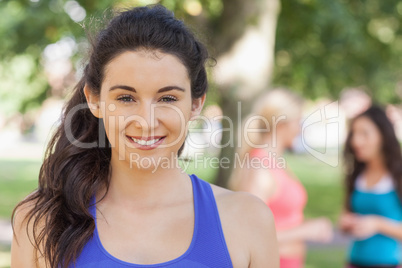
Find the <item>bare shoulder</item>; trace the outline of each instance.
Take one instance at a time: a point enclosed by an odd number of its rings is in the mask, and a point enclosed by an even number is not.
[[[244,192],[234,192],[211,184],[217,205],[224,235],[234,267],[247,267],[251,268],[258,267],[279,267],[279,262],[277,242],[274,219],[272,213],[267,205],[259,198],[251,194]]]
[[[45,267],[45,266],[41,259],[36,260],[35,248],[33,244],[34,243],[33,228],[33,223],[35,219],[33,214],[31,221],[30,218],[32,209],[36,206],[36,200],[31,200],[24,203],[16,209],[13,219],[13,227],[14,233],[12,242],[11,247],[11,265],[13,268],[26,267]]]
[[[13,217],[13,227],[16,234],[18,234],[23,228],[25,231],[28,223],[28,217],[30,213],[35,206],[36,202],[36,200],[25,201],[34,194],[30,194],[24,199],[24,203],[18,206],[15,211]]]
[[[250,217],[247,219],[252,219],[255,224],[261,223],[262,224],[274,224],[273,216],[268,206],[262,201],[257,197],[249,193],[245,192],[236,192],[211,184],[212,189],[217,203],[218,209],[222,211],[222,213],[229,213],[231,217],[238,218],[240,220],[244,219],[244,216]]]

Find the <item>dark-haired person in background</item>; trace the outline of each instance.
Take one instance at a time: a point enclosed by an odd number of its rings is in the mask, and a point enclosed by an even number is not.
[[[350,128],[345,147],[345,162],[347,170],[346,181],[346,207],[340,219],[340,228],[353,237],[353,242],[349,250],[349,267],[400,267],[402,250],[400,241],[402,240],[402,158],[400,145],[398,141],[392,124],[386,115],[383,109],[377,106],[372,106],[351,121]]]
[[[117,15],[95,39],[90,57],[82,78],[75,88],[72,97],[66,104],[61,124],[50,143],[40,173],[38,189],[17,206],[13,215],[15,236],[12,245],[12,268],[43,267],[81,267],[112,268],[134,267],[197,268],[264,267],[279,268],[279,261],[273,216],[265,204],[257,198],[245,193],[237,193],[209,184],[196,176],[186,174],[180,167],[177,156],[181,153],[190,121],[200,113],[204,103],[208,85],[205,64],[209,56],[205,48],[174,14],[161,5],[131,9]]]

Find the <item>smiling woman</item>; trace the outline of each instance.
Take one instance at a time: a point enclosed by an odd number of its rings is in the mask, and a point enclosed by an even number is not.
[[[246,193],[235,193],[208,183],[194,175],[185,174],[177,162],[185,140],[189,122],[200,113],[204,103],[208,84],[205,67],[208,56],[206,49],[183,24],[161,5],[133,8],[118,14],[96,38],[83,77],[75,88],[73,96],[66,104],[60,126],[49,144],[39,177],[39,188],[16,207],[13,214],[14,239],[12,245],[12,267],[160,267],[218,267],[278,267],[277,242],[272,214],[264,203]],[[133,165],[133,156],[142,163],[148,164]]]
[[[191,87],[191,82],[185,67],[176,56],[157,51],[150,52],[140,48],[135,51],[127,51],[118,56],[106,66],[106,74],[99,96],[92,94],[88,85],[84,89],[85,95],[94,108],[92,111],[96,117],[102,118],[106,126],[106,133],[112,146],[112,151],[116,149],[116,154],[121,156],[120,159],[130,159],[130,154],[138,151],[129,149],[149,150],[148,155],[143,152],[144,156],[149,156],[153,158],[168,158],[174,156],[171,152],[178,152],[184,141],[185,137],[186,123],[200,112],[205,99],[205,95],[192,100]],[[122,146],[118,144],[124,141],[129,143]],[[159,150],[151,150],[158,147]],[[121,148],[128,148],[126,151]],[[120,120],[115,119],[120,116]]]

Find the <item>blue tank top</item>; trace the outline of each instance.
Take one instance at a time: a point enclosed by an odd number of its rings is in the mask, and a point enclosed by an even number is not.
[[[232,264],[223,233],[215,199],[210,184],[198,178],[195,174],[190,175],[192,183],[194,206],[194,229],[191,244],[185,253],[174,259],[163,263],[144,265],[146,264],[136,264],[127,262],[120,260],[108,253],[102,245],[99,236],[96,226],[92,237],[84,247],[76,262],[76,265],[70,265],[70,267],[84,268],[125,268],[129,267],[148,268],[154,267],[173,268],[205,268],[209,267],[224,268],[233,268]],[[92,216],[96,219],[96,208],[92,204],[89,209]],[[94,204],[94,197],[91,203]]]
[[[368,266],[377,265],[396,265],[400,264],[402,251],[400,243],[397,239],[378,233],[366,239],[360,240],[354,240],[349,250],[349,258],[351,263],[358,265],[364,265]],[[364,215],[373,214],[388,218],[391,220],[402,221],[402,206],[397,193],[394,189],[384,193],[376,193],[363,191],[355,189],[352,193],[351,198],[351,207],[353,212]]]

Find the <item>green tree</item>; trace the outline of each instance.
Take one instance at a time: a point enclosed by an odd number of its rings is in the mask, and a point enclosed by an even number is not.
[[[374,99],[380,102],[398,103],[402,95],[398,83],[401,79],[400,65],[402,58],[402,2],[394,0],[387,1],[373,0],[340,0],[330,1],[308,0],[300,0],[296,1],[282,1],[282,10],[278,20],[276,50],[276,65],[273,83],[288,86],[302,93],[308,97],[314,98],[322,96],[337,97],[340,91],[346,87],[355,86],[366,86]]]
[[[96,14],[109,6],[109,1],[81,1],[81,5],[74,1],[50,0],[11,0],[9,1],[0,1],[0,34],[1,38],[0,47],[0,109],[9,116],[17,112],[24,113],[31,109],[38,107],[51,93],[50,89],[43,71],[43,67],[41,63],[43,59],[42,54],[47,45],[55,43],[64,37],[69,37],[77,41],[83,38],[83,31],[79,23],[73,20],[72,12],[83,11],[87,16]]]

